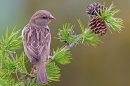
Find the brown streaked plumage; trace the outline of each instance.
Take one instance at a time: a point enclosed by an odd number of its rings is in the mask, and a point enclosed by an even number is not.
[[[32,63],[36,66],[37,76],[36,83],[41,84],[39,83],[44,83],[48,81],[46,73],[45,64],[47,58],[48,58],[50,51],[51,36],[49,26],[48,28],[48,24],[49,24],[51,20],[55,19],[51,14],[51,13],[45,10],[40,10],[36,12],[31,18],[29,22],[24,28],[22,32],[23,39],[23,43],[25,52],[31,63]]]

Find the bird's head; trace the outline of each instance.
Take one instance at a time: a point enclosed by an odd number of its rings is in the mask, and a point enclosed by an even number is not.
[[[45,27],[49,25],[47,24],[49,24],[51,20],[55,20],[55,19],[51,14],[51,13],[45,10],[41,10],[37,11],[32,17],[31,16],[30,23],[34,25],[41,26]]]

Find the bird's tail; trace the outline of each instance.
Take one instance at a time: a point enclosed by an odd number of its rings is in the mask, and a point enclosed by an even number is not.
[[[36,68],[37,74],[36,83],[38,84],[48,82],[47,76],[46,72],[45,63],[40,60],[38,60],[40,61],[36,63]]]

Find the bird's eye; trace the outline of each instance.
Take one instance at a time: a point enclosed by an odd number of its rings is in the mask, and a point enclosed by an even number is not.
[[[44,16],[41,18],[46,19],[48,18]]]

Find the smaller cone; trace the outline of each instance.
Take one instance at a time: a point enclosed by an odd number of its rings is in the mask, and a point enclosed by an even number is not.
[[[92,3],[94,4],[89,4],[87,7],[86,11],[88,14],[97,16],[97,12],[101,17],[101,10],[103,12],[104,11],[104,7],[99,3]]]

